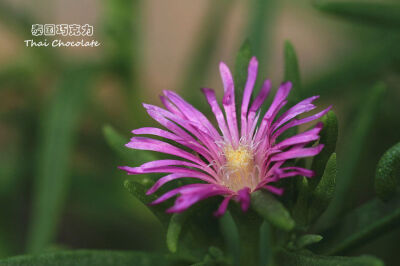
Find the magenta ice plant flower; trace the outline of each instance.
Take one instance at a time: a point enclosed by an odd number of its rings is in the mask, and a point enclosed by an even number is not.
[[[171,190],[156,199],[152,204],[157,204],[178,195],[174,205],[166,212],[182,212],[197,202],[210,197],[219,195],[224,197],[215,215],[223,215],[231,199],[238,201],[245,212],[249,208],[250,202],[250,193],[264,188],[274,194],[282,195],[283,190],[273,185],[277,180],[298,175],[309,177],[314,175],[313,171],[295,166],[285,166],[285,162],[292,159],[318,155],[323,147],[323,143],[315,146],[309,145],[318,140],[322,125],[320,121],[314,127],[304,132],[278,142],[278,137],[288,129],[318,119],[329,111],[330,107],[316,114],[301,119],[295,118],[316,108],[312,102],[319,97],[314,96],[301,101],[277,117],[278,113],[287,102],[287,98],[292,86],[290,82],[283,83],[277,91],[271,105],[265,114],[261,114],[261,107],[270,92],[271,84],[268,79],[264,82],[258,94],[250,104],[258,68],[257,58],[253,57],[248,65],[248,77],[244,89],[242,103],[238,111],[235,102],[235,91],[232,75],[228,67],[222,61],[219,66],[224,89],[222,104],[224,110],[223,114],[213,89],[204,88],[202,90],[215,117],[218,127],[214,127],[206,116],[174,92],[167,90],[160,97],[165,109],[153,105],[143,104],[148,114],[166,129],[147,127],[132,130],[135,135],[153,135],[180,144],[180,147],[160,140],[134,135],[126,146],[133,149],[154,151],[174,156],[173,158],[148,162],[138,167],[119,167],[130,174],[166,173],[148,190],[147,195],[154,193],[167,182],[182,178],[194,178],[200,182],[181,186]],[[240,119],[240,129],[237,123]]]

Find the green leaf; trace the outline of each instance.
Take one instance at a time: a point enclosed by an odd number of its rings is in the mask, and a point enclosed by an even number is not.
[[[220,229],[224,239],[224,243],[226,246],[227,251],[228,255],[232,258],[233,262],[233,265],[238,266],[239,264],[239,255],[240,249],[239,238],[238,229],[229,211],[227,211],[224,216],[222,216],[219,220],[220,225]]]
[[[301,80],[299,67],[296,52],[291,42],[287,40],[284,45],[284,81],[291,81],[293,88],[289,98],[289,102],[287,106],[293,105],[293,103],[298,101],[302,96],[301,91]]]
[[[188,214],[188,212],[184,212],[182,213],[175,213],[172,215],[168,226],[166,240],[168,249],[173,253],[177,252],[179,237],[183,226],[186,221]]]
[[[81,113],[87,98],[88,86],[92,74],[90,69],[71,66],[70,68],[64,71],[64,74],[60,81],[59,87],[51,101],[50,108],[45,112],[40,137],[39,154],[37,170],[35,176],[33,198],[32,222],[29,230],[27,247],[28,251],[33,252],[39,251],[48,245],[52,241],[57,229],[58,220],[62,210],[68,186],[68,171],[70,159]]]
[[[315,176],[311,179],[309,181],[310,188],[313,190],[319,183],[323,174],[327,163],[329,159],[333,152],[335,152],[338,134],[338,123],[336,115],[333,111],[329,111],[326,115],[322,117],[322,121],[324,126],[320,134],[320,138],[319,142],[325,145],[321,152],[316,156],[314,157],[311,168],[315,172]]]
[[[335,190],[336,178],[337,172],[336,153],[333,153],[327,162],[325,170],[320,182],[312,193],[310,201],[309,210],[309,221],[313,221],[321,215],[326,209],[334,196]]]
[[[105,266],[129,266],[133,265],[138,266],[163,265],[188,265],[191,261],[174,256],[155,253],[150,253],[135,251],[112,251],[90,250],[78,250],[74,251],[51,252],[35,255],[23,255],[0,260],[0,266],[96,266],[100,265]]]
[[[348,1],[326,0],[320,0],[314,2],[314,6],[320,10],[329,13],[351,20],[374,25],[380,26],[386,28],[400,28],[400,5],[397,3],[381,3]]]
[[[300,249],[302,249],[307,246],[312,244],[320,242],[323,238],[321,235],[313,234],[307,234],[300,237],[296,240],[296,247]]]
[[[273,0],[249,0],[250,7],[248,26],[245,30],[244,36],[249,36],[249,37],[254,49],[254,54],[260,59],[258,60],[263,60],[268,51],[269,38],[271,38],[272,34],[273,24],[276,12],[277,1]]]
[[[324,240],[314,247],[313,247],[316,252],[328,255],[337,254],[339,253],[344,254],[362,245],[375,238],[383,235],[383,234],[392,230],[396,227],[400,225],[400,197],[396,196],[395,198],[385,203],[378,199],[374,199],[353,210],[338,223],[322,233]]]
[[[366,87],[359,84],[365,84],[367,87],[370,82],[375,82],[393,62],[399,58],[400,53],[396,53],[399,41],[399,36],[391,34],[382,38],[371,40],[370,43],[364,43],[348,53],[341,58],[339,58],[326,69],[321,71],[313,80],[304,86],[304,95],[321,95],[321,97],[327,96],[340,97],[351,88],[351,91],[362,90]]]
[[[169,215],[165,212],[166,208],[164,204],[158,204],[150,206],[149,204],[158,198],[155,194],[150,195],[146,195],[146,191],[148,190],[148,187],[142,184],[133,181],[127,180],[124,183],[125,188],[134,196],[149,208],[149,209],[160,221],[163,225],[167,226],[169,219],[170,215]]]
[[[278,228],[283,229],[281,230],[289,231],[293,229],[295,225],[294,221],[291,217],[287,209],[276,199],[269,193],[261,191],[257,191],[251,194],[251,205],[254,210],[267,221]]]
[[[298,253],[300,252],[290,252],[283,250],[276,253],[277,259],[276,259],[280,264],[278,265],[287,266],[346,266],[384,266],[383,262],[377,258],[370,256],[365,255],[357,257],[321,256],[306,252]]]
[[[375,177],[375,190],[378,197],[385,201],[391,199],[396,193],[398,189],[400,176],[400,143],[398,143],[385,152],[385,153],[381,158],[378,164]]]
[[[156,157],[151,153],[147,151],[130,149],[125,146],[129,141],[128,139],[124,137],[116,131],[113,127],[109,125],[105,125],[103,128],[103,133],[106,140],[109,146],[122,158],[130,162],[133,162],[137,164],[142,164],[146,162],[156,160]]]
[[[359,162],[360,155],[363,151],[364,143],[367,138],[368,133],[372,131],[372,127],[379,107],[383,99],[385,88],[384,84],[379,83],[372,87],[366,96],[367,98],[363,104],[358,114],[352,124],[352,133],[348,138],[347,144],[343,153],[343,158],[339,172],[337,181],[336,194],[327,212],[324,216],[325,221],[334,221],[337,216],[343,211],[344,205],[349,206],[351,205],[352,197],[352,193],[349,193],[356,176],[354,174],[356,168]]]
[[[236,57],[235,66],[234,76],[235,88],[235,94],[236,104],[237,106],[241,106],[243,95],[245,84],[247,80],[248,74],[248,67],[250,60],[253,55],[252,48],[250,43],[247,39],[242,45]]]

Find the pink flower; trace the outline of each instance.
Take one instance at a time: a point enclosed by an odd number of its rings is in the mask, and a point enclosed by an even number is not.
[[[165,91],[161,99],[166,109],[147,104],[143,104],[149,115],[168,130],[150,127],[141,128],[131,131],[136,135],[153,135],[173,141],[186,148],[180,148],[162,141],[146,137],[134,136],[126,146],[133,149],[154,151],[169,154],[179,158],[159,160],[148,162],[138,167],[119,167],[129,174],[164,173],[168,174],[161,178],[146,192],[150,195],[167,182],[182,178],[198,178],[199,183],[185,185],[174,189],[162,195],[151,204],[158,204],[179,194],[174,205],[166,212],[182,212],[198,201],[214,196],[220,195],[225,197],[214,215],[223,215],[231,198],[239,202],[245,212],[250,204],[250,193],[260,189],[265,189],[280,196],[284,190],[271,185],[280,179],[298,175],[312,177],[314,172],[305,168],[283,165],[287,160],[318,155],[323,147],[323,143],[310,148],[308,144],[318,140],[322,126],[321,121],[313,128],[279,142],[276,139],[284,132],[293,127],[318,119],[329,111],[330,107],[316,114],[298,120],[296,116],[317,108],[312,103],[318,96],[308,98],[296,104],[277,118],[278,113],[287,102],[287,97],[291,89],[291,82],[283,83],[278,90],[271,105],[265,114],[260,114],[260,108],[270,92],[271,82],[266,80],[257,96],[250,105],[250,100],[256,79],[258,66],[257,58],[253,57],[249,64],[247,81],[245,85],[241,109],[236,111],[233,79],[229,69],[224,63],[220,62],[220,71],[224,88],[224,96],[222,102],[225,115],[222,111],[216,99],[215,92],[211,89],[202,89],[216,119],[219,130],[215,128],[205,115],[172,91]],[[237,124],[240,119],[240,130]]]

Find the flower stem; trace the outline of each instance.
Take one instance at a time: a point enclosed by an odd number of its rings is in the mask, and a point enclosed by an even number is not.
[[[253,211],[251,209],[244,213],[236,206],[232,210],[232,216],[235,222],[238,229],[239,236],[240,242],[240,265],[257,266],[259,265],[260,253],[259,255],[260,247],[259,249],[260,237],[260,227],[263,220]]]

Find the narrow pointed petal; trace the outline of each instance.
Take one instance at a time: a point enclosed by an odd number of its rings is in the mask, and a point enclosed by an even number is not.
[[[227,209],[229,203],[233,196],[228,196],[224,198],[217,211],[214,212],[214,216],[219,217],[223,216],[225,213]]]
[[[251,192],[250,188],[246,187],[238,191],[238,199],[241,205],[241,207],[243,211],[247,211],[250,205],[250,192]]]
[[[247,116],[248,108],[250,100],[256,80],[257,76],[258,64],[256,57],[252,57],[249,63],[248,70],[248,77],[245,85],[241,109],[241,136],[244,136],[247,131]]]

